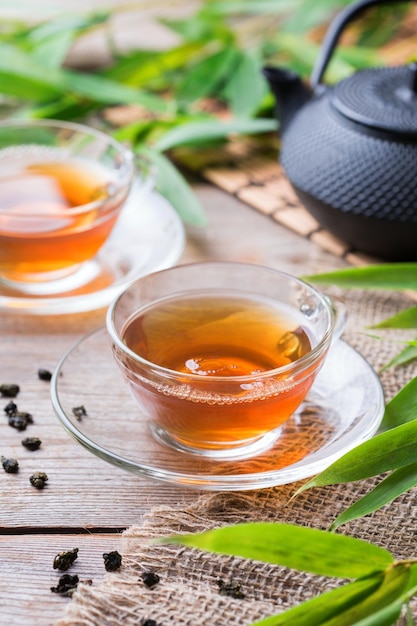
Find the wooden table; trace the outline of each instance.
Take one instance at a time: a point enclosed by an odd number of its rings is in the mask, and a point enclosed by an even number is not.
[[[50,384],[38,378],[38,368],[53,370],[61,354],[79,338],[104,323],[105,310],[90,313],[52,316],[35,316],[2,312],[0,318],[1,339],[0,348],[0,383],[18,383],[21,388],[17,401],[19,409],[33,414],[34,422],[23,434],[8,426],[6,413],[0,419],[0,455],[17,458],[20,466],[18,474],[9,474],[0,469],[1,512],[0,517],[0,625],[49,626],[61,616],[68,599],[51,592],[50,587],[56,585],[61,572],[53,569],[53,559],[59,552],[76,547],[80,549],[76,572],[80,577],[99,582],[105,572],[102,553],[120,548],[120,532],[130,525],[140,523],[142,516],[154,506],[191,502],[198,496],[197,492],[144,479],[115,467],[94,456],[71,439],[55,417],[50,400]],[[341,261],[211,185],[199,184],[193,185],[207,212],[209,226],[205,232],[187,231],[187,244],[179,263],[208,259],[234,260],[267,265],[297,274],[315,270],[325,262],[329,268],[341,267]],[[33,471],[45,471],[49,478],[46,488],[38,491],[28,481]],[[20,441],[25,435],[40,436],[42,447],[34,453],[24,449]],[[1,398],[3,408],[7,403],[7,398]]]

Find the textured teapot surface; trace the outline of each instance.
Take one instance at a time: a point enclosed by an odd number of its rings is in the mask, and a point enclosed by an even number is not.
[[[377,0],[361,0],[346,9],[319,64],[319,68],[308,97],[292,75],[288,74],[287,85],[283,71],[275,73],[270,67],[266,73],[277,99],[277,110],[281,122],[281,146],[280,160],[287,175],[304,205],[316,218],[322,226],[347,243],[352,248],[386,260],[417,260],[417,64],[413,63],[407,66],[362,70],[331,88],[321,84],[320,79],[343,25],[367,5],[378,4]]]

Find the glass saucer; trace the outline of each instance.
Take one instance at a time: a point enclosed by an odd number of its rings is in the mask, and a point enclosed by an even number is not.
[[[135,403],[113,359],[110,338],[106,329],[102,328],[83,338],[63,356],[54,373],[51,386],[52,403],[57,416],[68,433],[91,452],[112,464],[144,476],[178,485],[204,490],[244,490],[269,487],[302,480],[320,472],[350,449],[373,435],[379,426],[384,410],[383,392],[377,375],[361,355],[341,339],[335,342],[321,371],[307,399],[295,414],[283,425],[280,436],[269,450],[249,459],[226,461],[216,461],[177,451],[153,438],[144,416]],[[84,407],[86,415],[76,416],[72,410],[76,407]]]
[[[77,288],[67,291],[47,292],[43,294],[23,294],[0,280],[0,311],[13,310],[19,313],[44,314],[55,314],[83,312],[106,307],[125,285],[135,277],[174,265],[182,254],[186,239],[183,223],[174,209],[163,197],[154,191],[145,191],[137,180],[110,237],[94,259],[83,266],[83,271],[87,280]]]

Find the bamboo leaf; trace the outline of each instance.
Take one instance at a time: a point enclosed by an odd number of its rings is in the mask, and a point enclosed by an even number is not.
[[[21,98],[33,101],[46,101],[59,96],[63,93],[64,88],[60,75],[53,71],[46,71],[32,60],[29,55],[8,44],[0,44],[0,93],[11,96],[15,98]]]
[[[334,520],[331,526],[331,530],[334,530],[343,524],[369,514],[390,503],[396,498],[410,489],[417,485],[417,462],[394,471],[371,491],[348,508]]]
[[[222,2],[212,2],[207,5],[206,12],[210,14],[222,15],[247,14],[255,14],[282,15],[292,11],[296,11],[302,4],[302,0],[246,0],[230,1]]]
[[[226,554],[254,559],[320,575],[348,578],[368,576],[373,573],[384,569],[393,562],[393,557],[387,550],[359,539],[315,529],[280,523],[261,523],[238,524],[220,528],[193,535],[184,535],[172,537],[161,541],[181,544],[217,553]]]
[[[384,417],[380,426],[380,432],[386,431],[405,423],[413,421],[417,418],[417,377],[415,377],[400,390],[385,407]]]
[[[176,96],[179,102],[193,102],[215,92],[229,74],[233,73],[239,58],[239,53],[234,47],[227,47],[210,56],[203,59],[193,67],[189,69],[183,81],[176,89]]]
[[[169,159],[162,154],[142,146],[137,150],[138,154],[142,154],[150,160],[155,166],[155,187],[173,206],[184,221],[190,224],[198,226],[206,226],[207,222],[204,211],[197,197],[177,168],[173,165]]]
[[[253,626],[389,626],[394,623],[400,613],[404,594],[410,579],[410,569],[406,566],[401,564],[368,578],[359,580],[317,597],[271,618],[257,622]]]
[[[103,71],[102,75],[119,82],[134,86],[141,86],[148,85],[154,81],[159,80],[163,77],[169,77],[171,73],[176,70],[183,70],[189,63],[190,59],[196,55],[201,53],[204,48],[204,44],[198,42],[189,43],[164,51],[142,50],[135,50],[118,59],[111,67]]]
[[[336,271],[305,276],[304,279],[317,284],[332,285],[337,285],[344,288],[379,289],[400,290],[417,289],[417,263],[399,263],[392,264],[381,264],[362,267],[341,269]]]
[[[417,328],[417,306],[413,306],[391,317],[384,320],[376,325],[372,326],[372,328],[395,328],[410,329]]]
[[[130,87],[109,79],[104,78],[98,75],[77,73],[69,70],[63,73],[62,79],[67,90],[101,104],[139,104],[152,111],[161,113],[169,111],[172,106],[168,103],[159,97],[149,93],[142,92],[137,89]]]
[[[336,461],[321,473],[302,486],[296,493],[296,495],[312,487],[350,482],[367,478],[414,463],[417,459],[417,420],[407,423],[382,433],[359,445]]]
[[[390,367],[394,367],[407,364],[417,358],[417,343],[408,345],[390,361],[386,365],[381,368],[381,371],[388,370]]]
[[[320,595],[283,612],[255,622],[250,626],[321,626],[334,616],[337,615],[346,608],[356,604],[366,597],[375,590],[379,588],[382,582],[382,574],[378,574],[348,584]]]
[[[154,146],[154,149],[162,152],[182,145],[197,145],[219,139],[225,139],[234,134],[254,134],[270,132],[276,130],[276,121],[271,119],[250,119],[248,120],[233,120],[229,122],[220,122],[216,120],[198,121],[178,126],[167,132]]]
[[[234,72],[227,84],[223,93],[229,103],[232,110],[236,117],[249,118],[258,111],[265,96],[268,92],[267,84],[261,72],[261,63],[259,55],[255,51],[241,52],[240,59]]]

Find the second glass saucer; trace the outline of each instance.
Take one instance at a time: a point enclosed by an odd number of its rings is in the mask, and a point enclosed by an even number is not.
[[[83,338],[63,356],[54,373],[51,389],[54,410],[67,432],[89,451],[108,462],[141,475],[174,484],[204,490],[243,490],[270,487],[302,480],[320,472],[350,449],[369,438],[376,432],[384,412],[383,392],[377,375],[364,358],[344,341],[338,340],[333,346],[306,400],[299,409],[282,427],[281,435],[270,449],[248,459],[237,459],[229,461],[216,461],[177,451],[152,437],[147,420],[134,401],[113,359],[110,338],[106,329],[102,328]],[[87,415],[79,415],[73,408],[83,406]]]
[[[122,288],[135,277],[172,266],[178,261],[184,249],[186,238],[183,223],[174,209],[168,201],[155,191],[143,193],[139,180],[134,186],[124,208],[110,237],[94,259],[83,268],[87,278],[78,288],[68,291],[46,292],[42,294],[21,293],[6,283],[0,282],[0,310],[43,315],[82,312],[106,307]]]

